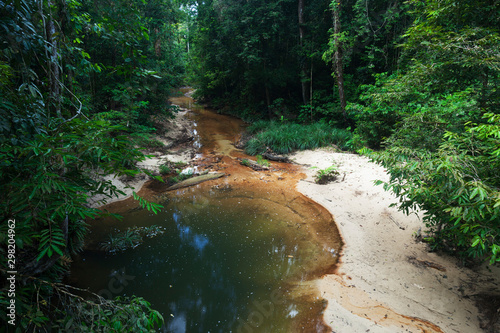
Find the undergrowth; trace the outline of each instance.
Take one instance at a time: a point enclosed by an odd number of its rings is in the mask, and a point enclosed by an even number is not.
[[[334,128],[325,123],[318,123],[307,125],[284,122],[266,121],[258,121],[246,128],[250,133],[256,135],[246,144],[246,153],[253,155],[261,154],[269,150],[279,154],[284,154],[299,150],[312,149],[332,145],[337,145],[341,150],[349,150],[352,140],[352,133],[344,129]]]

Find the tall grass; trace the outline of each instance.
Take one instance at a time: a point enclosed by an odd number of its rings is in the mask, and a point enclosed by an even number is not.
[[[258,121],[249,126],[247,130],[251,133],[256,135],[246,144],[246,153],[253,155],[261,154],[270,149],[277,154],[285,154],[293,151],[317,148],[334,144],[343,149],[347,149],[349,142],[352,138],[352,134],[348,131],[343,129],[334,128],[325,123],[318,123],[307,125],[283,122],[265,121]]]

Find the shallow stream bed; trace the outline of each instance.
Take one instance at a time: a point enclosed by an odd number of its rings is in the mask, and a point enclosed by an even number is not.
[[[231,145],[244,127],[240,120],[197,107],[193,107],[191,98],[184,96],[172,102],[192,108],[190,116],[197,136],[195,142],[200,148],[197,164],[202,168],[208,166],[208,161],[218,161],[209,167],[226,173],[226,177],[180,190],[165,192],[161,184],[150,183],[146,187],[145,196],[164,205],[164,209],[156,215],[136,207],[131,200],[114,203],[106,208],[125,216],[122,221],[107,219],[92,222],[89,244],[94,248],[110,234],[132,227],[160,226],[165,233],[146,239],[141,245],[114,255],[98,251],[87,250],[73,263],[70,280],[79,287],[87,288],[104,296],[135,295],[143,297],[166,318],[163,332],[320,332],[328,330],[321,318],[325,304],[311,282],[318,277],[334,270],[341,244],[337,229],[331,215],[322,207],[295,191],[295,182],[302,177],[297,166],[272,162],[273,171],[257,172],[240,165],[236,158],[247,157]]]

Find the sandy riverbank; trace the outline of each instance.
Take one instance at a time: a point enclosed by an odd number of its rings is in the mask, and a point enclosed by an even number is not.
[[[178,143],[189,142],[193,137],[192,122],[187,116],[189,110],[181,107],[173,119],[166,121],[162,124],[163,130],[167,134],[157,136],[157,139],[165,145],[167,151],[144,151],[145,154],[153,156],[137,164],[138,168],[148,170],[154,174],[158,174],[160,165],[166,162],[177,162],[190,163],[196,151],[196,150],[191,144],[185,145]],[[117,177],[114,175],[110,175],[104,178],[106,181],[110,181],[119,189],[125,193],[119,197],[107,198],[103,195],[95,196],[89,200],[89,205],[96,208],[103,205],[102,200],[106,198],[106,204],[120,201],[131,197],[133,192],[138,192],[143,186],[151,178],[145,174],[140,174],[133,178],[123,177]]]
[[[392,194],[373,184],[374,179],[385,180],[389,178],[383,168],[358,155],[337,153],[327,149],[295,153],[292,159],[305,167],[307,178],[297,183],[298,190],[329,210],[334,217],[344,241],[344,245],[337,274],[327,275],[317,282],[321,295],[329,302],[324,314],[325,321],[336,333],[379,332],[455,332],[465,333],[486,332],[482,326],[495,333],[495,329],[477,308],[478,295],[490,294],[493,290],[498,294],[498,274],[489,272],[485,267],[474,271],[460,266],[455,259],[429,252],[426,244],[416,241],[414,235],[423,225],[417,214],[407,216],[388,206],[397,200]],[[317,171],[310,168],[315,166],[323,169],[333,164],[337,165],[341,175],[338,181],[325,185],[316,185],[312,179]]]

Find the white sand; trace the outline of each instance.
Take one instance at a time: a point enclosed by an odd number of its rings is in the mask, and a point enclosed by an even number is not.
[[[291,157],[306,168],[307,179],[299,182],[298,190],[328,209],[333,215],[345,244],[341,256],[341,262],[337,274],[325,276],[317,282],[322,296],[329,302],[324,315],[325,322],[337,333],[375,332],[451,332],[469,333],[482,332],[477,309],[472,298],[466,297],[496,289],[498,276],[483,269],[478,273],[458,265],[455,259],[428,252],[427,245],[415,241],[413,234],[420,228],[425,229],[417,214],[407,216],[388,205],[397,200],[392,194],[373,184],[374,179],[387,180],[388,176],[382,167],[370,162],[367,158],[352,154],[343,154],[324,149],[297,153]],[[338,181],[325,185],[315,185],[313,177],[317,171],[313,166],[323,169],[333,164],[337,165],[341,174]],[[424,261],[434,264],[443,271],[424,265]]]

